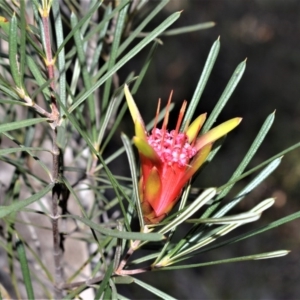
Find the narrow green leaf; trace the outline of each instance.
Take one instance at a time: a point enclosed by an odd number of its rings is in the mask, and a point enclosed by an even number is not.
[[[134,282],[134,279],[132,277],[126,276],[119,276],[117,277],[113,277],[114,282],[117,284],[130,284]]]
[[[45,118],[33,118],[35,119],[31,119],[19,121],[11,123],[3,124],[0,125],[0,133],[2,133],[4,132],[18,129],[33,125],[43,122],[47,121],[47,119]]]
[[[118,17],[115,30],[114,35],[112,46],[108,63],[108,71],[114,66],[117,58],[117,54],[121,39],[125,22],[127,15],[127,11],[129,7],[129,3],[120,11]],[[111,88],[112,81],[112,77],[109,77],[106,81],[104,86],[104,90],[102,100],[102,110],[106,109],[107,106]]]
[[[126,215],[126,211],[123,203],[122,202],[122,197],[119,195],[121,194],[125,199],[129,199],[128,198],[126,194],[120,186],[115,178],[112,174],[111,172],[104,161],[101,154],[96,150],[93,144],[90,139],[87,135],[85,131],[83,131],[81,127],[76,120],[73,115],[69,114],[64,105],[57,99],[62,108],[63,108],[64,112],[71,123],[76,129],[85,141],[89,147],[93,154],[95,154],[98,158],[108,177],[111,183],[111,186],[114,190],[117,196],[123,215]],[[124,219],[127,230],[131,229],[130,228],[130,226],[126,221],[126,219]]]
[[[103,122],[102,121],[97,140],[97,144],[99,145],[99,149],[102,142],[103,138],[107,129],[107,127],[109,123],[113,113],[114,112],[117,110],[119,103],[119,97],[115,96],[109,104],[106,111]],[[101,149],[102,151],[102,146]]]
[[[275,199],[273,198],[269,198],[261,202],[252,209],[251,208],[251,212],[254,212],[261,213],[267,209],[274,205],[275,201]]]
[[[15,91],[11,89],[10,85],[5,82],[4,83],[1,79],[0,84],[0,90],[1,90],[8,96],[9,96],[14,99],[19,100],[19,97]]]
[[[35,299],[33,290],[31,277],[27,259],[26,254],[25,248],[23,243],[18,237],[17,239],[16,246],[18,254],[21,267],[22,274],[27,294],[28,299]]]
[[[134,95],[137,91],[142,81],[143,80],[146,73],[152,60],[154,54],[158,44],[157,42],[154,42],[148,54],[144,64],[139,74],[138,78],[133,86],[131,90],[132,95]]]
[[[169,3],[169,0],[162,0],[157,6],[153,8],[140,24],[133,30],[127,38],[121,45],[118,50],[118,52],[117,56],[118,56],[124,52],[124,51],[129,45],[143,30],[150,21]]]
[[[100,153],[103,153],[105,149],[109,144],[109,143],[117,129],[118,129],[121,122],[124,116],[126,111],[127,111],[127,104],[124,102],[122,107],[121,108],[118,112],[116,119],[114,121],[112,128],[110,129],[108,134],[105,140],[102,145],[100,151],[101,149]]]
[[[181,258],[213,242],[218,238],[227,234],[235,229],[241,225],[243,225],[243,223],[236,222],[231,224],[222,226],[212,230],[203,237],[197,233],[193,235],[193,236],[189,238],[188,243],[186,240],[182,240],[179,242],[179,246],[176,247],[176,251],[172,251],[169,255],[165,257],[164,261],[166,261],[168,265],[172,264],[180,258],[181,261],[189,257]],[[259,215],[263,213],[263,212],[274,204],[274,199],[270,198],[263,201],[250,210],[248,213],[255,213]],[[179,249],[182,249],[179,253]],[[178,253],[175,255],[173,254]],[[200,252],[201,254],[201,249]]]
[[[99,299],[103,298],[104,299],[108,299],[103,297],[103,293],[104,291],[107,287],[109,283],[110,277],[111,277],[114,270],[113,269],[113,261],[112,261],[105,272],[105,275],[96,293],[95,298],[95,299]]]
[[[65,50],[63,46],[59,52],[57,60],[58,64],[59,80],[59,94],[61,102],[66,106],[66,77],[65,60],[66,62],[65,55]],[[55,31],[57,47],[60,47],[64,42],[64,38],[62,22],[60,10],[60,5],[61,5],[58,0],[52,0],[52,10],[54,19]],[[63,112],[60,108],[60,113],[62,114]]]
[[[118,293],[117,298],[119,300],[130,300],[130,299],[126,297],[119,294]]]
[[[176,226],[183,222],[202,207],[202,206],[213,198],[216,192],[216,188],[207,188],[195,201],[194,199],[193,203],[188,206],[183,212],[179,212],[179,215],[171,222],[159,230],[159,233],[165,234],[166,233]]]
[[[181,127],[181,131],[183,131],[186,127],[187,123],[192,119],[197,106],[198,106],[200,99],[212,70],[219,52],[220,46],[220,42],[219,37],[214,43],[211,48],[204,67],[196,88],[191,101],[190,102],[182,124]]]
[[[0,156],[10,154],[19,152],[24,151],[41,151],[52,152],[48,149],[36,147],[19,147],[17,148],[13,148],[1,149],[0,152]]]
[[[47,80],[49,81],[45,81],[42,85],[38,85],[40,86],[32,93],[31,98],[34,101],[37,95],[39,95],[40,92],[43,92],[45,95],[44,91],[49,92],[48,87],[49,87],[51,82],[52,82],[52,79]],[[49,97],[48,98],[49,100]]]
[[[243,224],[256,221],[260,218],[260,214],[252,212],[246,212],[248,213],[243,213],[235,215],[228,216],[219,218],[211,218],[191,219],[185,221],[188,223],[198,223],[217,224],[226,224],[239,223]]]
[[[300,211],[297,212],[289,215],[285,217],[270,223],[268,225],[260,227],[260,228],[249,231],[236,237],[230,239],[222,243],[219,243],[214,246],[218,247],[223,246],[223,245],[228,244],[232,244],[243,240],[256,235],[264,232],[287,223],[295,220],[299,218],[300,218]]]
[[[0,206],[0,218],[2,218],[8,215],[9,214],[16,212],[18,212],[27,206],[39,200],[45,195],[52,189],[54,184],[53,185],[53,182],[37,193],[24,200],[16,202],[8,206]]]
[[[215,214],[214,217],[220,217],[222,216],[235,206],[247,195],[262,182],[278,167],[281,162],[281,158],[277,158],[279,159],[276,159],[272,162],[265,168],[240,192],[233,198],[236,199],[232,201],[226,205]]]
[[[92,81],[90,77],[90,75],[87,68],[86,59],[86,54],[84,48],[85,46],[82,40],[81,36],[81,32],[78,28],[78,30],[74,31],[74,39],[76,47],[77,55],[78,60],[80,65],[82,76],[84,84],[86,90],[90,89],[92,85]],[[87,101],[89,118],[91,126],[92,132],[92,141],[95,142],[96,138],[96,111],[95,102],[94,98],[92,94],[90,94]],[[72,12],[70,17],[71,23],[72,28],[75,28],[78,23],[77,16]]]
[[[229,180],[229,182],[235,182],[236,179],[240,176],[247,166],[257,151],[271,127],[273,123],[275,116],[274,112],[272,114],[268,116],[261,128],[255,139],[249,149],[242,161]],[[216,201],[221,199],[226,196],[231,189],[234,185],[234,183],[232,183],[224,188],[220,193],[216,199]],[[220,202],[219,202],[209,207],[209,209],[204,213],[203,217],[207,217],[208,216],[219,206]]]
[[[109,22],[108,20],[107,22],[103,24],[103,28],[101,29],[99,33],[98,44],[93,54],[92,61],[91,60],[90,74],[92,74],[97,70],[100,58],[101,53],[103,48],[105,36],[109,33],[107,33]],[[111,14],[112,8],[112,3],[109,3],[106,8],[103,17],[103,21],[102,19],[101,24],[107,17],[107,16]],[[116,7],[118,8],[121,6],[120,4]]]
[[[26,53],[26,30],[27,26],[26,21],[25,2],[24,0],[20,0],[20,46],[20,82],[23,86],[25,69]]]
[[[26,62],[30,70],[38,85],[38,86],[42,86],[47,82],[41,72],[41,67],[37,65],[33,58],[31,56],[27,55],[26,58]],[[45,88],[41,90],[44,94],[46,99],[49,99],[50,97],[50,92],[48,88]]]
[[[215,26],[217,24],[214,22],[204,22],[206,23],[201,23],[192,25],[190,26],[186,26],[170,30],[166,31],[161,35],[163,36],[170,36],[174,35],[183,34],[196,31],[210,28]]]
[[[205,133],[212,127],[220,113],[224,107],[234,91],[240,80],[245,70],[246,66],[246,60],[245,60],[238,65],[228,83],[218,102],[214,108],[208,119],[205,123],[203,128],[202,133]]]
[[[21,78],[19,69],[18,54],[17,50],[18,48],[18,38],[19,40],[18,33],[17,16],[14,14],[12,18],[11,17],[9,32],[9,61],[11,72],[11,74],[15,83],[17,87],[21,88]]]
[[[96,1],[96,2],[94,5],[87,13],[77,24],[70,32],[60,45],[57,50],[55,56],[56,58],[59,54],[61,50],[62,51],[70,39],[73,37],[74,33],[74,32],[78,31],[81,27],[87,20],[91,18],[91,17],[97,10],[101,5],[102,3],[102,1]]]
[[[193,264],[186,265],[172,266],[164,267],[160,270],[170,270],[181,269],[194,268],[208,266],[226,263],[239,262],[243,261],[256,260],[274,258],[283,256],[287,255],[290,251],[286,250],[277,250],[279,251],[275,251],[264,253],[253,255],[238,257],[233,258],[229,259],[219,260],[205,263]]]
[[[117,291],[116,286],[113,280],[110,278],[109,283],[110,288],[111,286],[111,299],[117,299]]]
[[[7,99],[0,99],[0,103],[6,104],[17,105],[23,106],[27,106],[27,104],[19,101]]]
[[[176,299],[169,295],[148,284],[142,281],[132,277],[134,282],[135,283],[145,289],[149,291],[155,295],[161,298],[161,299],[168,300],[176,300]],[[130,277],[129,275],[128,277]]]
[[[27,147],[19,143],[19,145],[18,143],[19,148],[12,148],[4,149],[0,150],[0,152],[3,154],[1,155],[17,152],[17,150],[22,151],[26,151],[32,158],[36,160],[36,161],[44,170],[51,180],[52,177],[52,173],[51,172],[43,161],[39,160],[31,151],[40,151],[52,152],[50,150],[41,148],[32,147],[32,150],[28,149],[31,147]],[[7,132],[2,134],[14,142],[16,142],[14,137],[8,133]],[[32,138],[34,133],[34,128],[31,127],[26,133],[25,138],[25,142],[27,142],[26,137],[27,139],[27,132],[31,132]],[[22,165],[23,162],[18,160],[14,165],[18,168],[18,165]],[[25,169],[24,168],[25,173],[32,176],[32,171],[31,173],[28,169],[27,173]],[[3,157],[2,159],[0,154],[0,159],[3,160]],[[27,144],[31,144],[31,141],[30,143]]]
[[[269,164],[273,161],[279,158],[280,158],[284,157],[282,156],[300,147],[300,142],[297,143],[282,151],[277,154],[266,160],[262,163],[246,172],[241,175],[238,180],[240,180],[248,176],[256,171]],[[228,184],[232,184],[230,182],[224,185],[225,186],[220,187],[221,189],[226,187]]]
[[[93,222],[88,219],[79,216],[73,215],[65,215],[64,217],[72,218],[77,220],[80,221],[96,231],[108,236],[124,239],[138,240],[145,241],[159,241],[164,239],[165,238],[163,234],[157,233],[149,233],[129,232],[121,231],[114,229],[116,230],[105,228],[105,225],[100,225]]]
[[[127,136],[123,133],[122,132],[121,136],[125,149],[129,163],[131,176],[132,176],[133,190],[133,195],[134,203],[136,204],[137,212],[139,220],[141,231],[143,232],[145,226],[143,216],[139,194],[137,178],[136,162],[135,161],[134,154],[132,148],[131,143]]]
[[[152,41],[162,32],[172,24],[179,18],[180,14],[179,12],[173,14],[169,17],[163,22],[146,37],[131,50],[119,61],[102,77],[95,83],[91,89],[87,91],[77,99],[75,103],[69,108],[69,112],[71,112],[79,106],[83,102],[87,99],[87,97],[100,87],[104,82],[116,72],[126,63],[138,53],[146,46]]]

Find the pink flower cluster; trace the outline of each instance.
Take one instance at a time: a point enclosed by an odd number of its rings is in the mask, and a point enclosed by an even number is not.
[[[179,133],[174,130],[170,132],[166,130],[159,129],[155,127],[152,131],[152,134],[147,137],[148,142],[156,152],[160,158],[162,162],[167,164],[171,166],[175,163],[180,167],[186,167],[191,159],[197,152],[196,148],[188,142],[188,136],[184,133]]]

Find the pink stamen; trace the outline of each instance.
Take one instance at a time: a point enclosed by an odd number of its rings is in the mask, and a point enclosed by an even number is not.
[[[155,119],[154,121],[154,125],[152,131],[152,132],[155,137],[156,125],[157,127],[159,113],[160,111],[161,100],[160,97],[158,101],[158,105],[157,107]]]
[[[167,130],[167,126],[169,118],[171,100],[173,92],[172,90],[166,107],[166,112],[163,123],[162,129],[158,129],[157,126],[159,112],[160,110],[161,101],[159,98],[154,125],[151,134],[147,138],[148,142],[153,148],[164,163],[171,167],[174,172],[176,171],[176,167],[180,167],[180,168],[188,166],[191,159],[197,152],[195,147],[188,142],[188,138],[185,132],[179,132],[187,105],[187,101],[184,101],[180,110],[175,130],[168,132]]]
[[[169,113],[171,101],[173,93],[173,89],[170,94],[166,108],[166,112],[163,123],[162,128],[162,130],[166,130],[167,128],[167,126],[169,118]]]
[[[170,94],[166,108],[166,112],[163,123],[162,128],[163,133],[161,143],[163,144],[165,136],[165,133],[167,129],[167,126],[169,118],[169,113],[171,101],[173,93],[173,89]]]
[[[186,108],[187,104],[187,101],[184,101],[180,110],[176,126],[174,135],[173,144],[174,146],[174,143],[179,131],[179,129],[181,125],[183,118]]]

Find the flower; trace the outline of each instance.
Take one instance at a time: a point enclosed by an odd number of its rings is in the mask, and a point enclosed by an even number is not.
[[[124,92],[135,127],[135,134],[133,141],[138,150],[141,163],[141,177],[139,183],[139,193],[144,220],[148,224],[155,224],[160,222],[170,211],[174,206],[179,198],[182,190],[185,185],[205,161],[212,147],[212,143],[232,130],[240,123],[241,118],[234,118],[223,123],[212,129],[204,134],[197,137],[200,130],[206,119],[206,114],[202,114],[195,119],[186,129],[180,132],[180,128],[187,104],[185,100],[182,105],[175,130],[168,131],[167,127],[169,116],[169,109],[171,101],[172,93],[171,94],[167,106],[166,112],[161,129],[157,128],[157,119],[160,108],[160,99],[158,105],[156,119],[154,127],[150,133],[147,133],[143,120],[135,103],[127,85],[125,85]]]

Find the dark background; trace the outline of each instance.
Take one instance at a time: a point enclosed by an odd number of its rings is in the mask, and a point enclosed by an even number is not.
[[[183,99],[190,100],[193,94],[212,44],[220,35],[221,41],[221,49],[213,71],[199,105],[197,113],[210,112],[218,100],[237,65],[247,57],[247,67],[242,79],[218,120],[219,123],[235,116],[242,116],[244,122],[227,137],[225,145],[211,164],[198,178],[197,185],[202,187],[222,185],[227,181],[244,156],[267,116],[276,109],[275,121],[268,135],[249,167],[253,167],[288,147],[300,141],[300,15],[300,0],[249,0],[245,1],[217,0],[171,0],[165,10],[155,19],[157,23],[152,23],[148,30],[152,29],[173,12],[183,10],[181,17],[172,27],[173,28],[211,21],[217,22],[216,26],[210,29],[176,36],[162,37],[164,44],[157,49],[154,59],[143,83],[135,98],[146,122],[150,121],[155,115],[157,100],[160,96],[166,103],[170,90],[174,90],[173,100],[176,104],[176,108],[171,114],[176,117]],[[300,299],[300,221],[297,220],[267,232],[236,244],[209,252],[195,258],[193,262],[202,262],[289,248],[292,252],[286,257],[268,260],[227,264],[177,272],[159,272],[138,277],[179,299]],[[260,220],[234,231],[234,235],[256,228],[292,213],[300,209],[299,189],[300,169],[300,149],[287,154],[278,168],[236,208],[237,212],[246,211],[267,197],[276,197],[276,204],[262,215]],[[131,298],[152,298],[145,291],[126,286],[125,290]],[[147,53],[139,55],[140,60],[126,66],[127,71],[139,70]],[[237,184],[234,191],[238,191],[253,178],[249,177]],[[149,5],[154,5],[156,1],[150,1]]]

